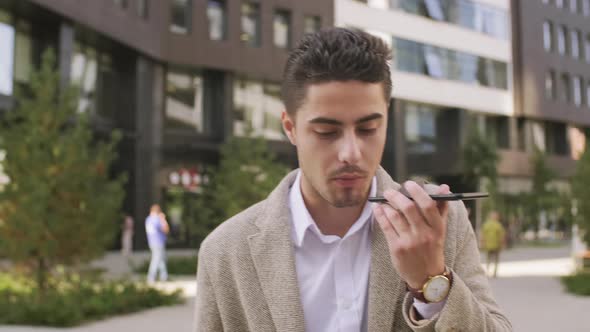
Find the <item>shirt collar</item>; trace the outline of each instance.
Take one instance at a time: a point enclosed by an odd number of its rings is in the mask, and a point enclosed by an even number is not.
[[[306,233],[309,227],[321,237],[332,238],[327,242],[333,242],[340,237],[334,236],[327,236],[322,234],[309,212],[302,197],[301,186],[301,181],[302,171],[299,170],[289,193],[289,205],[291,210],[292,220],[294,226],[293,239],[297,247],[301,247]],[[368,220],[372,220],[372,214],[371,203],[367,201],[360,216],[351,227],[345,236],[346,237],[354,233],[360,229],[366,224]],[[373,177],[369,193],[369,196],[376,196],[377,184],[376,177]]]

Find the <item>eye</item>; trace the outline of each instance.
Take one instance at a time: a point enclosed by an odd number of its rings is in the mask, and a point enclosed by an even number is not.
[[[359,128],[357,129],[360,134],[365,135],[371,135],[376,133],[377,129],[376,127],[372,128]]]
[[[337,135],[337,131],[315,131],[315,132],[320,138],[324,138],[325,139],[334,137]]]

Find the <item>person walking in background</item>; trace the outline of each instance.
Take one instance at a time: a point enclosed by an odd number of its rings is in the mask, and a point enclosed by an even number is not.
[[[121,249],[122,255],[126,257],[130,254],[132,250],[133,238],[133,234],[134,222],[132,216],[126,215],[123,221],[122,228],[121,245]]]
[[[489,275],[490,271],[490,265],[492,262],[494,266],[493,277],[497,277],[497,273],[499,261],[500,252],[503,248],[505,244],[506,232],[504,227],[499,220],[499,215],[497,211],[491,211],[488,216],[482,227],[482,247],[487,253],[486,270]]]
[[[151,259],[149,267],[147,279],[148,283],[153,283],[156,279],[156,275],[159,271],[159,281],[166,281],[167,279],[166,257],[165,250],[167,233],[169,233],[169,227],[164,213],[162,213],[160,206],[156,204],[151,206],[150,213],[145,222],[146,232],[148,242],[151,252]]]

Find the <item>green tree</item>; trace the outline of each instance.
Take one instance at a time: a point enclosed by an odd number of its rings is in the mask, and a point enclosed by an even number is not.
[[[468,135],[462,152],[464,181],[477,190],[482,182],[486,182],[486,190],[496,192],[498,174],[497,173],[497,165],[499,158],[495,141],[492,137],[487,137],[474,125],[472,125]]]
[[[211,170],[209,183],[203,187],[203,193],[199,196],[195,205],[196,216],[193,234],[199,242],[219,224],[253,204],[266,198],[288,171],[286,166],[277,161],[276,157],[269,149],[268,143],[261,137],[232,137],[222,146],[219,166]]]
[[[577,202],[577,214],[574,221],[582,232],[583,236],[582,240],[590,247],[590,204],[587,203],[590,202],[590,152],[588,146],[589,142],[587,142],[585,150],[577,164],[575,173],[571,179],[572,196]]]
[[[527,218],[527,222],[525,225],[534,229],[536,235],[539,227],[538,221],[539,213],[542,211],[548,212],[556,207],[559,196],[557,192],[549,188],[548,184],[555,178],[555,172],[548,167],[545,154],[540,149],[536,149],[530,160],[533,172],[531,192],[525,195],[525,211]]]
[[[0,251],[17,265],[26,267],[26,271],[36,278],[37,284],[42,294],[48,285],[49,275],[57,265],[74,266],[86,262],[102,254],[107,246],[112,244],[115,228],[113,224],[119,217],[119,211],[124,195],[123,187],[124,175],[113,180],[109,174],[110,166],[115,157],[114,149],[121,135],[116,131],[108,141],[98,142],[94,139],[85,114],[77,114],[77,89],[73,87],[61,89],[53,50],[48,50],[43,54],[41,68],[31,74],[31,83],[29,89],[17,91],[17,106],[2,120],[0,150],[6,151],[2,166],[10,181],[0,193]]]

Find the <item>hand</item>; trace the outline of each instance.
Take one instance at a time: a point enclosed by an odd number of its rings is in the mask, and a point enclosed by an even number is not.
[[[416,183],[412,181],[407,181],[404,186],[414,201],[409,199],[398,191],[388,190],[383,193],[389,204],[376,204],[373,208],[374,215],[385,235],[394,267],[410,287],[420,289],[430,276],[442,274],[445,270],[444,249],[447,227],[448,205],[446,201],[437,202],[431,199],[426,191]],[[440,185],[436,194],[446,194],[450,193],[448,185]]]

